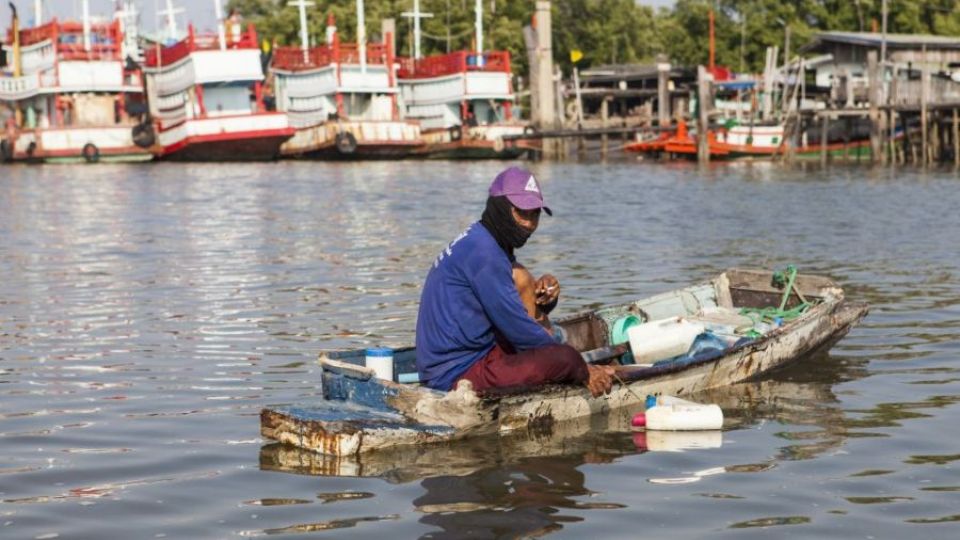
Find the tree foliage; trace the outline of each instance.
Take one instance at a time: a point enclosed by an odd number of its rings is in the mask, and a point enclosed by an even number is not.
[[[655,11],[632,0],[555,0],[552,5],[553,42],[554,58],[567,73],[571,67],[570,50],[583,51],[580,68],[610,64],[649,62],[659,53],[664,53],[677,65],[706,64],[708,59],[709,12],[714,9],[717,63],[736,70],[759,71],[763,66],[766,47],[776,45],[783,49],[786,29],[790,30],[791,52],[795,52],[818,31],[833,30],[856,31],[880,31],[882,0],[677,0],[673,7]],[[422,21],[421,51],[426,55],[474,47],[474,0],[420,0],[421,10],[434,15]],[[516,74],[527,72],[527,62],[522,30],[533,19],[534,0],[483,0],[484,44],[485,50],[510,50]],[[960,36],[960,0],[889,0],[888,31],[892,33],[923,33]],[[261,36],[281,44],[299,44],[299,21],[297,8],[287,6],[287,0],[230,0],[229,7],[237,9],[248,21],[255,23]],[[368,38],[379,39],[382,19],[395,18],[397,51],[402,56],[412,55],[413,23],[401,13],[412,11],[413,0],[365,0],[365,15]],[[312,42],[323,42],[328,14],[333,14],[342,40],[353,41],[356,35],[356,9],[354,0],[317,0],[308,8],[309,32]]]

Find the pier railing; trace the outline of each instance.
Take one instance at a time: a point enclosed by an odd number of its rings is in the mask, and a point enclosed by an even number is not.
[[[510,56],[508,51],[492,51],[481,53],[475,53],[464,51],[457,51],[451,53],[423,58],[416,60],[412,58],[400,58],[399,78],[427,78],[473,71],[490,72],[503,72],[510,73]]]

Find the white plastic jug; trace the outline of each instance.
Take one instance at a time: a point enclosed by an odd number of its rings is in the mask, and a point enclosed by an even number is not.
[[[657,405],[645,410],[646,430],[683,431],[712,430],[723,429],[723,413],[719,406],[712,404],[700,404],[670,396],[659,396],[657,400]]]
[[[630,327],[627,332],[634,359],[637,364],[651,364],[657,361],[681,355],[687,352],[697,335],[705,331],[704,325],[688,321],[678,316],[665,319],[657,320]]]

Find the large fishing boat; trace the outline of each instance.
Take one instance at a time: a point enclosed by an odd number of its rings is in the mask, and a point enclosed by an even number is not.
[[[305,2],[300,1],[302,43],[300,47],[280,47],[275,50],[271,64],[277,108],[287,113],[293,126],[297,129],[296,134],[280,148],[284,157],[320,157],[358,159],[403,157],[422,144],[419,123],[400,119],[397,98],[398,91],[391,35],[385,35],[383,43],[366,43],[362,2],[358,2],[358,39],[356,44],[341,43],[332,14],[327,18],[326,44],[310,48],[307,43]]]
[[[539,150],[537,143],[506,137],[521,135],[533,127],[516,119],[513,109],[515,98],[511,77],[510,54],[506,51],[483,51],[482,2],[476,1],[475,48],[471,51],[458,51],[424,57],[420,56],[419,2],[415,0],[413,13],[415,50],[412,58],[401,58],[398,75],[403,107],[407,118],[419,120],[425,144],[415,152],[425,157],[444,158],[517,158],[526,152]]]
[[[0,112],[0,161],[78,162],[150,160],[153,154],[134,143],[133,131],[143,110],[142,83],[138,71],[126,68],[125,58],[136,56],[136,30],[132,20],[132,3],[117,11],[112,21],[96,20],[90,17],[88,3],[84,0],[82,21],[59,21],[55,18],[42,25],[40,3],[35,14],[35,27],[20,29],[18,13],[13,5],[13,23],[3,46],[5,57],[0,74],[0,102],[7,111]],[[138,139],[149,147],[150,140]]]
[[[150,112],[157,129],[158,144],[155,151],[160,159],[188,161],[249,161],[270,160],[278,157],[281,144],[295,134],[285,113],[268,111],[264,105],[263,84],[264,76],[256,32],[252,24],[245,31],[225,32],[218,0],[214,0],[219,26],[217,34],[197,34],[191,24],[185,38],[169,46],[156,45],[145,52],[145,70]]]

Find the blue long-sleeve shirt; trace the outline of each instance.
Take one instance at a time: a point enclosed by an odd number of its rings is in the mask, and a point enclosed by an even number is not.
[[[494,329],[518,351],[546,346],[555,343],[549,333],[526,313],[513,280],[511,261],[484,226],[477,221],[455,239],[437,258],[427,276],[422,293],[416,328],[416,363],[421,381],[431,388],[446,390],[477,361],[486,356],[495,345]]]

